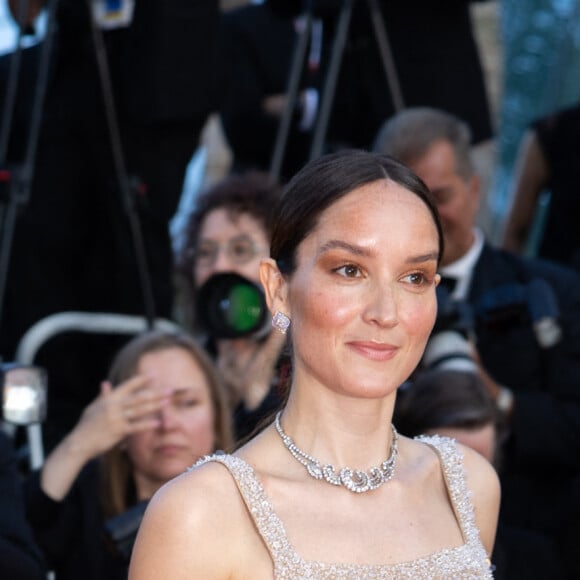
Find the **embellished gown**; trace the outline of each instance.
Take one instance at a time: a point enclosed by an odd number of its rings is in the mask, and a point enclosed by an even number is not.
[[[420,579],[461,579],[492,578],[490,562],[480,539],[471,499],[471,494],[467,487],[463,463],[463,457],[454,440],[437,436],[423,436],[416,438],[432,447],[439,456],[451,502],[465,542],[457,547],[443,549],[419,559],[388,565],[369,565],[321,562],[302,559],[287,538],[284,525],[276,513],[252,467],[239,457],[225,454],[217,454],[201,459],[196,466],[211,461],[222,463],[229,471],[235,480],[251,517],[268,549],[273,562],[275,579],[301,580],[306,579],[344,580],[351,579],[363,580]]]

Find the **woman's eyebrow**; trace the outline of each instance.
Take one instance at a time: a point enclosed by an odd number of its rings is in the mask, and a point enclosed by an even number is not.
[[[320,249],[320,254],[333,249],[343,249],[355,255],[367,257],[371,255],[371,250],[364,247],[359,246],[340,240],[330,240],[322,245]],[[437,251],[427,253],[408,257],[406,260],[407,263],[421,263],[431,261],[437,261],[439,257],[439,252]]]
[[[359,246],[351,244],[347,242],[340,240],[330,240],[322,245],[319,253],[323,253],[330,250],[335,249],[343,249],[353,254],[361,256],[370,256],[371,252],[369,249]]]
[[[411,256],[405,260],[409,263],[421,263],[431,261],[437,261],[439,257],[439,252],[435,251],[437,252],[432,252],[415,256]]]
[[[189,394],[192,392],[196,392],[200,389],[196,385],[192,384],[188,386],[182,386],[176,387],[171,389],[171,395],[174,396],[180,396]]]

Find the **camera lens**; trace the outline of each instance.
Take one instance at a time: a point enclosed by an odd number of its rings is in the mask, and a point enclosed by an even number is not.
[[[250,280],[234,273],[222,273],[210,277],[199,290],[197,297],[197,309],[198,319],[204,331],[213,338],[225,338],[229,339],[247,337],[259,338],[269,332],[269,314],[261,287]]]

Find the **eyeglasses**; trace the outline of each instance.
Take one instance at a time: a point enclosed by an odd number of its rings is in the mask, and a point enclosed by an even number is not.
[[[196,266],[209,267],[213,266],[216,262],[221,251],[224,251],[228,259],[233,263],[239,265],[245,264],[253,259],[260,253],[265,251],[265,248],[257,244],[246,234],[233,237],[224,243],[219,243],[212,240],[202,240],[193,252],[194,262]]]

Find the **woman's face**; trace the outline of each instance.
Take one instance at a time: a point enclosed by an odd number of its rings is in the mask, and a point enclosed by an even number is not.
[[[436,316],[437,257],[439,252],[437,230],[428,208],[419,197],[391,181],[379,180],[356,189],[339,200],[322,213],[316,227],[298,246],[296,272],[280,288],[281,301],[273,303],[273,309],[282,311],[290,315],[296,380],[305,377],[344,395],[368,398],[382,397],[392,392],[409,376],[421,357]]]
[[[259,284],[259,266],[261,259],[269,256],[269,244],[267,236],[261,223],[248,213],[230,215],[227,210],[219,208],[208,213],[201,225],[194,267],[194,278],[196,287],[200,287],[212,274],[228,272],[234,272]]]
[[[126,440],[128,454],[134,468],[134,474],[139,493],[145,497],[150,497],[159,486],[180,473],[202,456],[211,453],[214,449],[215,438],[214,429],[214,414],[209,385],[202,369],[187,351],[181,348],[176,347],[148,353],[141,358],[136,373],[150,377],[150,388],[167,394],[168,402],[157,415],[160,423],[157,428],[132,434]]]

